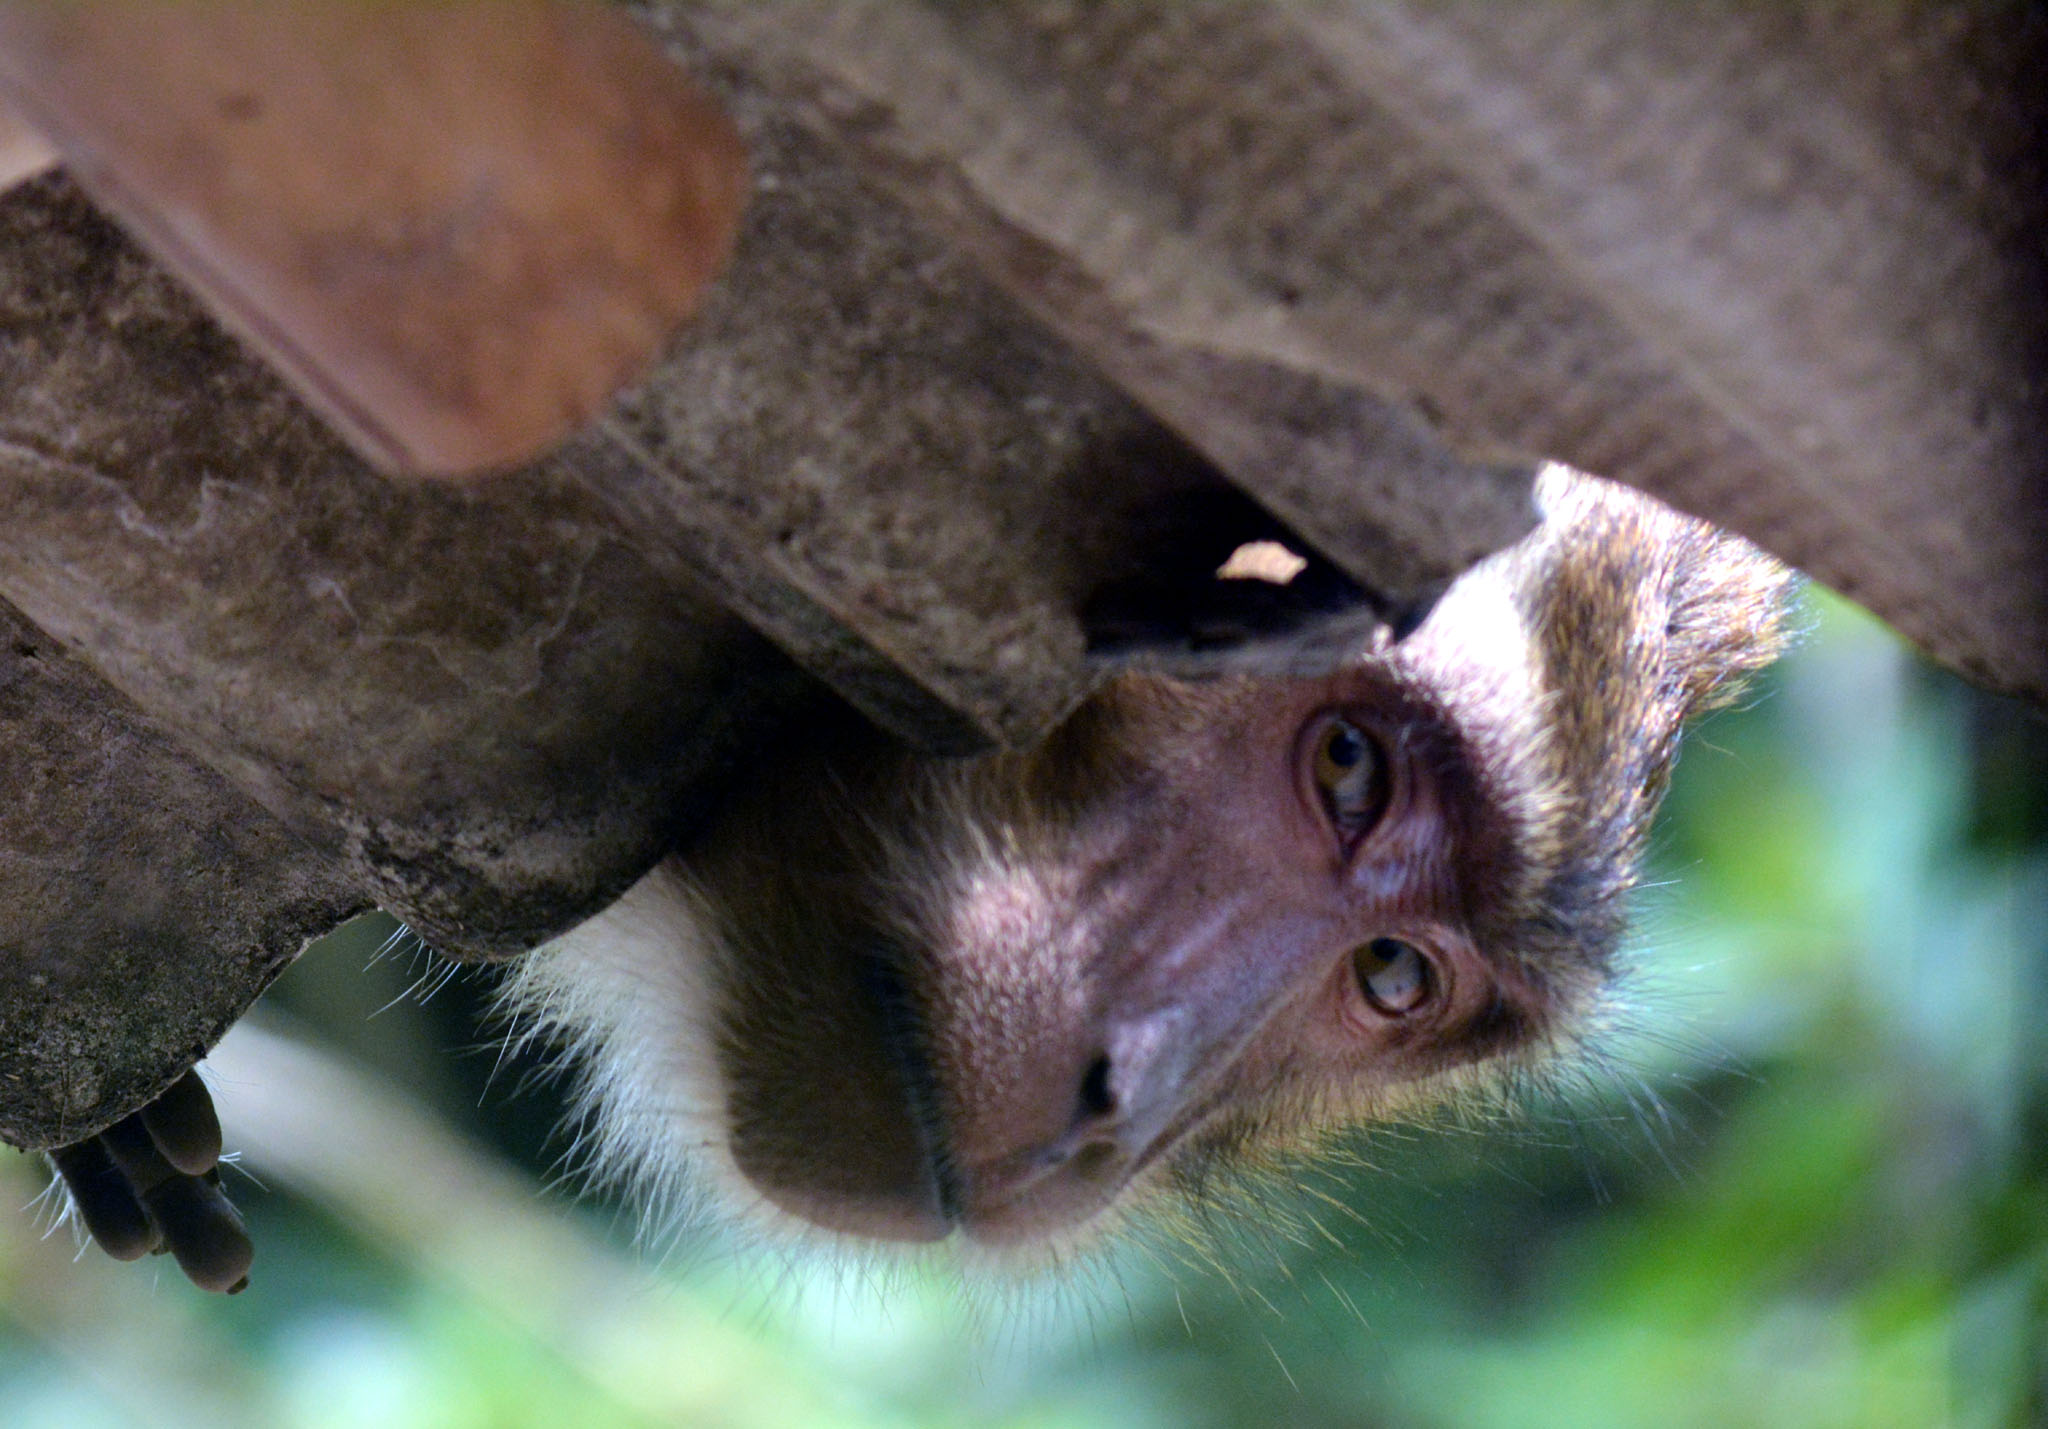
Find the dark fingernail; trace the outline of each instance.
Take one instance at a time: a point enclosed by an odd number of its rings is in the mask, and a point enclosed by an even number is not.
[[[188,1278],[202,1289],[231,1292],[245,1282],[253,1257],[253,1247],[239,1215],[221,1191],[201,1178],[177,1176],[159,1186],[145,1198],[146,1207],[162,1232],[165,1243]]]

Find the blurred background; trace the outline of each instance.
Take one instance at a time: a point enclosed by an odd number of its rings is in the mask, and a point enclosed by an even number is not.
[[[1371,1136],[1181,1240],[1159,1237],[1058,1278],[1015,1285],[970,1272],[766,1257],[679,1232],[636,1243],[632,1211],[573,1185],[552,1088],[496,1051],[482,1011],[488,976],[444,971],[367,919],[310,950],[209,1066],[239,1166],[227,1173],[259,1246],[252,1288],[233,1300],[201,1296],[163,1262],[117,1266],[48,1226],[40,1161],[0,1151],[0,1426],[1036,1425],[1653,1426],[1998,1426],[2048,1423],[2048,724],[1925,666],[1864,615],[1818,594],[1807,640],[1744,705],[1701,726],[1682,760],[1641,900],[1631,1014],[1564,1092],[1514,1118]]]

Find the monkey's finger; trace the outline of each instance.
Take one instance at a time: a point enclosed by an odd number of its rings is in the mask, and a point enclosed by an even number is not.
[[[149,1195],[160,1184],[180,1174],[161,1153],[139,1113],[131,1114],[103,1131],[100,1140],[138,1199],[146,1206]]]
[[[154,1233],[153,1248],[170,1251],[190,1280],[203,1289],[234,1293],[244,1287],[253,1249],[240,1217],[219,1188],[215,1171],[198,1178],[178,1172],[159,1150],[138,1112],[109,1128],[101,1137],[108,1154],[140,1203]]]
[[[222,1147],[222,1131],[209,1093],[195,1070],[189,1070],[155,1101],[143,1108],[140,1114],[154,1145],[170,1165],[186,1175],[200,1175],[211,1169],[218,1161]]]
[[[176,1175],[156,1187],[145,1199],[146,1208],[163,1235],[164,1242],[186,1276],[201,1289],[234,1294],[246,1287],[254,1249],[240,1216],[219,1187],[210,1178]]]
[[[51,1161],[63,1179],[89,1235],[105,1253],[118,1260],[132,1261],[150,1252],[157,1244],[156,1232],[131,1186],[99,1137],[50,1152]]]

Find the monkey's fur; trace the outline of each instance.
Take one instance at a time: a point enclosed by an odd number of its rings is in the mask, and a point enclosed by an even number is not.
[[[713,835],[657,869],[612,909],[520,963],[505,996],[526,1037],[559,1040],[575,1066],[594,1164],[663,1203],[702,1199],[757,1227],[873,1239],[1057,1247],[1095,1233],[1141,1193],[1196,1187],[1214,1165],[1301,1150],[1328,1126],[1397,1114],[1568,1047],[1608,992],[1636,866],[1686,718],[1725,702],[1780,651],[1790,574],[1747,544],[1622,488],[1552,468],[1538,485],[1544,520],[1533,535],[1461,577],[1418,631],[1318,681],[1116,679],[1037,750],[964,761],[915,758],[849,718],[765,769]],[[1368,743],[1375,786],[1354,773]]]

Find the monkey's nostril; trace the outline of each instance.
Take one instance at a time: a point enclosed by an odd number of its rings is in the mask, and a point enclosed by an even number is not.
[[[1117,1099],[1110,1085],[1111,1063],[1107,1055],[1100,1055],[1090,1063],[1083,1077],[1080,1093],[1080,1110],[1082,1120],[1105,1119],[1117,1110]]]

